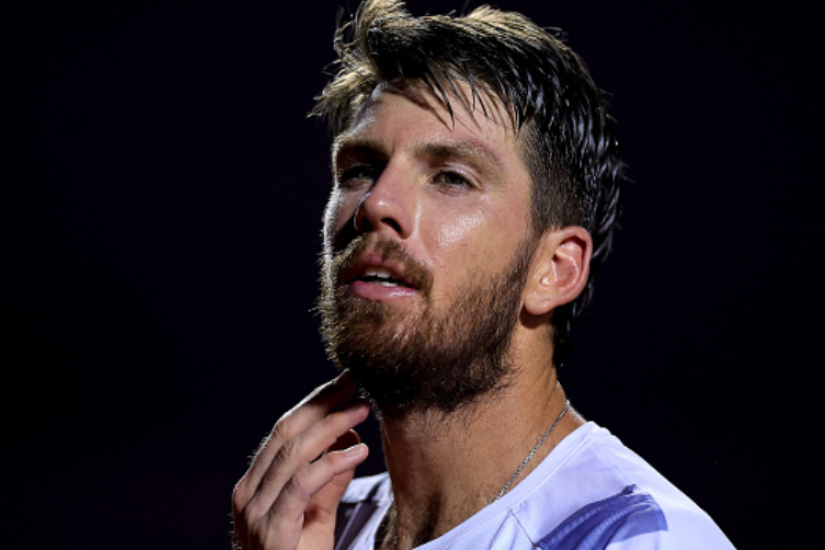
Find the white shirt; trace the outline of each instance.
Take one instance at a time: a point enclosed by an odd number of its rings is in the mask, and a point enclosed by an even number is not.
[[[503,496],[448,532],[418,548],[422,550],[491,549],[592,550],[598,549],[621,550],[659,549],[664,550],[722,550],[734,547],[707,514],[641,458],[625,446],[607,430],[590,421],[565,437],[529,475]],[[390,481],[387,473],[354,480],[342,499],[336,531],[336,550],[374,550],[375,534],[392,500]]]

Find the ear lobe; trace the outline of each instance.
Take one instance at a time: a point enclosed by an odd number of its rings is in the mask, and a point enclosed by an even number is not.
[[[572,226],[546,232],[542,237],[534,255],[530,273],[525,289],[523,300],[525,309],[530,315],[539,316],[547,314],[557,307],[573,301],[583,290],[588,279],[590,258],[592,254],[592,240],[590,234],[582,227]]]

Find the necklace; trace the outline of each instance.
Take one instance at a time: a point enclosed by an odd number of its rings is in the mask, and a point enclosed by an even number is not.
[[[524,459],[515,472],[510,478],[495,498],[494,501],[499,500],[507,491],[523,469],[535,454],[547,438],[553,431],[559,422],[564,416],[568,410],[570,405],[569,400],[566,400],[564,408],[550,427]]]

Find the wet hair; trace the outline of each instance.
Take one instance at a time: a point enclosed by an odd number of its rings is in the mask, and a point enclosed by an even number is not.
[[[453,111],[448,95],[463,84],[470,88],[472,105],[486,113],[485,99],[494,98],[506,106],[523,143],[523,156],[532,177],[532,225],[535,236],[555,227],[582,226],[590,233],[594,244],[587,286],[575,300],[553,311],[554,361],[558,367],[567,361],[570,351],[570,332],[573,321],[580,317],[592,299],[594,275],[610,251],[620,208],[620,198],[624,171],[615,123],[607,112],[602,92],[595,86],[582,59],[562,42],[559,31],[543,29],[522,15],[482,6],[465,16],[436,15],[413,17],[400,0],[365,0],[351,20],[339,25],[334,42],[338,56],[335,76],[322,91],[311,114],[327,117],[335,136],[348,129],[377,86],[396,81],[421,81],[444,102],[452,117]]]

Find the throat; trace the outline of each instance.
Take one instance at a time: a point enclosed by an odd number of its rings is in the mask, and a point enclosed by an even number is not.
[[[376,534],[375,543],[375,550],[410,550],[427,543],[440,535],[437,528],[438,519],[440,515],[439,505],[425,507],[425,513],[399,519],[395,504],[392,504],[385,515]]]
[[[418,412],[391,418],[381,417],[382,436],[394,499],[377,536],[376,547],[391,550],[408,550],[440,537],[469,519],[480,510],[502,498],[529,475],[564,437],[581,423],[554,378],[551,378],[541,400],[527,399],[517,383],[498,392],[495,399],[484,400],[451,415]],[[539,384],[528,384],[532,389]]]
[[[455,431],[464,431],[466,424],[432,425],[431,421],[425,422],[422,430],[409,430],[401,436],[398,424],[405,422],[403,418],[384,419],[385,451],[393,489],[393,502],[384,519],[376,539],[376,547],[388,550],[409,550],[436,539],[461,524],[487,505],[491,504],[511,473],[506,476],[490,476],[472,452],[463,450],[473,446],[472,438],[465,434],[456,435]],[[386,423],[395,425],[392,435],[386,436]],[[478,469],[467,467],[474,463]]]

